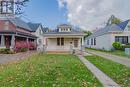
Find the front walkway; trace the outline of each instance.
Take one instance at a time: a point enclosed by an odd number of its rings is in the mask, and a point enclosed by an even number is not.
[[[105,87],[121,87],[119,85],[110,78],[96,67],[86,59],[82,56],[80,55],[78,55],[79,58],[85,65],[96,77],[103,85]]]
[[[28,57],[34,54],[35,54],[39,53],[35,51],[30,51],[21,53],[13,54],[0,54],[0,64],[5,64],[18,61]]]
[[[130,67],[130,59],[121,57],[119,56],[114,55],[101,52],[93,51],[87,50],[87,52],[92,54],[95,55],[108,59],[113,61],[119,63],[128,67]]]

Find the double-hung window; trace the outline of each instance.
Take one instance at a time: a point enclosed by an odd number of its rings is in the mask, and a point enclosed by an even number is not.
[[[57,46],[64,46],[64,38],[57,38]]]

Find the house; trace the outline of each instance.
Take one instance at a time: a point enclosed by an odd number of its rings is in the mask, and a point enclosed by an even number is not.
[[[31,33],[32,31],[32,30],[28,25],[28,24],[19,18],[17,17],[1,17],[0,20],[0,48],[8,48],[13,50],[15,46],[16,43],[21,41],[26,42],[31,42],[36,43],[37,37]]]
[[[64,24],[60,24],[62,25],[59,25],[58,24],[57,29],[53,30],[54,31],[44,33],[44,42],[45,48],[44,50],[48,52],[68,52],[72,50],[82,50],[82,48],[84,44],[84,38],[83,40],[84,35],[81,31],[77,30],[76,30],[71,26],[73,25]]]
[[[130,20],[127,20],[117,25],[113,24],[110,26],[106,26],[106,27],[99,30],[94,33],[90,36],[85,39],[85,46],[91,48],[100,49],[107,50],[109,51],[113,49],[112,43],[115,42],[120,42],[121,44],[125,44],[130,43]]]
[[[39,51],[43,51],[43,44],[44,46],[43,41],[43,33],[47,31],[44,31],[48,29],[44,29],[41,23],[33,23],[29,22],[28,25],[31,29],[32,30],[31,33],[37,37],[37,50]]]

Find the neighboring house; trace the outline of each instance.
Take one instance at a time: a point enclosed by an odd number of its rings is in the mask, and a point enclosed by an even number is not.
[[[13,17],[8,18],[6,17],[2,17],[4,18],[0,18],[0,48],[8,48],[13,49],[15,47],[15,43],[19,42],[20,41],[28,42],[32,42],[36,43],[35,42],[37,38],[35,35],[31,34],[32,30],[30,28],[27,24],[27,23],[20,19],[21,18]]]
[[[32,34],[36,36],[37,36],[37,50],[39,51],[43,51],[43,44],[44,46],[43,41],[43,33],[46,32],[47,29],[44,29],[41,23],[33,23],[29,22],[28,24],[31,29],[32,29]]]
[[[125,44],[130,43],[130,20],[127,20],[117,25],[114,24],[110,26],[108,26],[104,28],[97,31],[90,36],[85,39],[85,45],[86,47],[99,49],[108,50],[108,51],[113,49],[112,43],[115,42],[120,42],[121,44]]]
[[[74,29],[71,25],[63,24],[56,27],[58,28],[53,31],[44,33],[43,37],[44,36],[45,51],[50,52],[68,52],[72,50],[82,50],[82,48],[84,44],[84,34],[80,31]]]

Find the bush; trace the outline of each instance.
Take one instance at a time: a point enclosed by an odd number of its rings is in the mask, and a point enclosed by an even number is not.
[[[28,51],[28,48],[21,48],[20,52],[24,52]]]
[[[111,45],[117,50],[122,50],[122,46],[120,42],[115,42]]]
[[[9,54],[11,52],[10,49],[6,48],[2,48],[1,50],[0,48],[0,53],[5,54]]]
[[[124,51],[126,47],[127,48],[130,48],[130,45],[126,45],[122,46],[122,48],[123,52]]]

